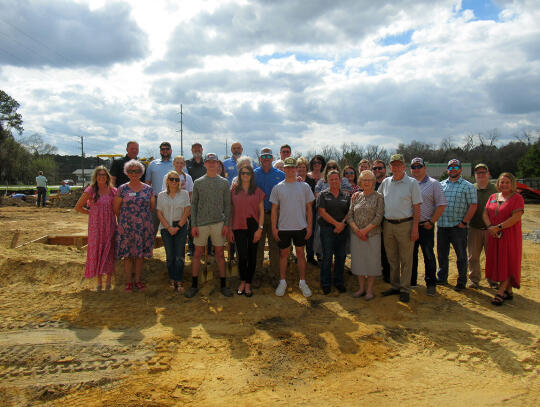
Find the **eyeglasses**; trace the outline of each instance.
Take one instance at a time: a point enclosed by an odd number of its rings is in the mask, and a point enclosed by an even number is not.
[[[378,167],[372,167],[372,171],[380,170],[384,170],[386,168],[381,166],[380,166]]]
[[[344,175],[354,175],[354,171],[346,171],[345,170]]]
[[[412,165],[411,168],[412,169],[414,170],[423,168],[425,166],[421,165]]]
[[[313,160],[312,165],[322,165],[322,162],[318,161],[314,161]]]
[[[449,166],[448,169],[448,171],[457,170],[458,170],[462,167],[458,166]]]
[[[241,170],[240,175],[251,175],[251,172],[247,171],[242,171]]]
[[[180,178],[173,177],[169,177],[168,180],[172,182],[180,182]]]
[[[137,174],[143,172],[139,169],[128,169],[126,172],[129,174]]]
[[[272,159],[273,157],[273,155],[271,154],[263,154],[259,157],[261,157],[261,159]]]

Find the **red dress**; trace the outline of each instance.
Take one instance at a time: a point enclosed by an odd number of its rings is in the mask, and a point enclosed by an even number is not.
[[[488,279],[498,282],[502,282],[510,278],[511,285],[516,288],[520,287],[522,249],[522,241],[521,220],[509,228],[503,229],[501,238],[495,238],[488,234],[488,245],[486,257],[486,269],[485,274]],[[524,201],[520,193],[516,193],[501,204],[497,200],[498,194],[492,194],[489,198],[486,204],[486,209],[491,225],[497,225],[510,218],[515,211],[524,210]]]
[[[101,197],[94,203],[94,190],[89,186],[85,190],[89,198],[87,202],[89,209],[87,258],[85,272],[85,278],[91,278],[100,275],[113,273],[115,269],[115,242],[116,220],[113,210],[113,200],[116,193],[116,188],[110,188],[109,194]]]

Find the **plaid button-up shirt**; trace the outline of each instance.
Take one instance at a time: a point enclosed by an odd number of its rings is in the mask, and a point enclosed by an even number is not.
[[[452,182],[448,179],[440,182],[448,204],[438,222],[438,227],[454,227],[462,221],[471,204],[477,204],[477,196],[475,186],[461,177],[456,182]]]

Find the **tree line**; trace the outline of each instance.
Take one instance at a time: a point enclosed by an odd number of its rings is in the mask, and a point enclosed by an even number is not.
[[[445,139],[438,145],[414,140],[407,144],[402,143],[397,146],[396,152],[404,155],[405,159],[409,161],[415,157],[421,157],[428,163],[443,163],[453,158],[457,158],[463,162],[470,162],[473,166],[481,162],[488,164],[492,176],[496,177],[502,172],[507,171],[517,174],[519,178],[540,177],[540,130],[525,130],[515,136],[515,140],[499,146],[500,133],[496,130],[491,130],[485,133],[469,134],[461,146],[449,139]],[[81,167],[81,157],[74,155],[59,155],[55,146],[45,143],[39,133],[15,139],[14,134],[21,136],[24,130],[22,116],[18,113],[19,103],[0,89],[0,184],[33,184],[38,171],[43,171],[51,183],[58,183],[63,179],[72,178],[72,172]],[[348,164],[356,167],[361,159],[375,160],[380,159],[387,163],[392,153],[379,145],[369,145],[363,146],[357,143],[345,143],[339,147],[328,145],[316,150],[310,150],[304,155],[309,159],[318,153],[327,160],[334,159],[342,166]],[[92,168],[105,162],[97,157],[86,157],[85,168]]]

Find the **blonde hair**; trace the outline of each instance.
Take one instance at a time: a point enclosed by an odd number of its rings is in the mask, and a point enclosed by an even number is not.
[[[509,172],[504,172],[499,175],[496,184],[497,189],[500,193],[500,182],[501,178],[505,177],[509,179],[511,183],[511,188],[512,192],[516,192],[517,188],[517,182],[515,176]]]
[[[309,161],[304,157],[299,157],[296,162],[297,166],[297,167],[303,165],[306,167],[306,171],[309,171]]]
[[[371,170],[365,170],[361,172],[359,178],[358,177],[358,182],[360,182],[366,178],[369,178],[369,180],[376,182],[376,178],[374,174]]]
[[[90,187],[93,189],[94,193],[94,202],[98,202],[97,201],[99,197],[99,189],[97,183],[97,176],[100,171],[104,171],[106,173],[107,177],[107,185],[109,188],[113,187],[112,183],[112,179],[110,174],[106,167],[102,165],[100,165],[95,168],[92,174],[91,179]]]
[[[180,176],[178,172],[174,170],[170,170],[166,175],[166,190],[167,194],[170,194],[170,187],[169,176],[172,175],[176,175],[179,179],[180,177]],[[178,190],[181,190],[181,183],[180,185],[181,179],[178,183]]]
[[[184,156],[180,155],[176,156],[175,156],[173,160],[173,167],[174,165],[174,161],[178,159],[179,160],[185,161],[184,162],[184,164],[186,164],[186,160],[185,160]],[[183,169],[182,170],[182,176],[183,174],[185,179],[186,177],[186,175]],[[185,165],[184,166],[185,168]]]

